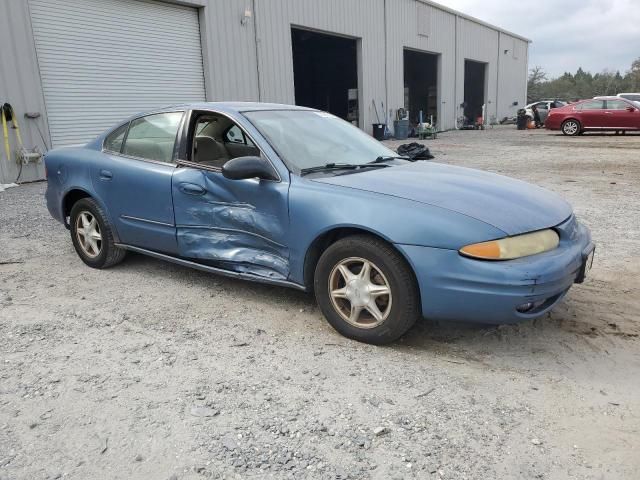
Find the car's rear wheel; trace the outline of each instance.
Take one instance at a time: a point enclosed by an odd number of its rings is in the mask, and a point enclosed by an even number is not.
[[[406,332],[420,316],[420,302],[418,288],[412,270],[402,256],[387,243],[375,237],[364,235],[357,235],[342,239],[331,245],[321,256],[315,271],[314,284],[316,298],[320,308],[328,322],[342,335],[365,343],[382,344],[393,342]]]
[[[107,268],[121,262],[127,254],[125,250],[117,247],[114,243],[112,228],[108,221],[108,218],[100,206],[92,198],[83,198],[74,204],[70,213],[70,227],[72,240],[75,250],[84,263],[93,268]]]
[[[564,135],[571,136],[575,136],[581,134],[581,125],[579,121],[573,119],[569,119],[562,123],[561,130]]]

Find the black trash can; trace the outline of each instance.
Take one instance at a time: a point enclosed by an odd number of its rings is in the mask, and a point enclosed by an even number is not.
[[[517,112],[516,124],[518,130],[525,130],[527,127],[527,121],[526,110],[524,109],[519,109]]]
[[[384,140],[384,136],[386,128],[386,124],[379,123],[375,123],[371,125],[373,126],[373,137],[376,139],[381,141]]]

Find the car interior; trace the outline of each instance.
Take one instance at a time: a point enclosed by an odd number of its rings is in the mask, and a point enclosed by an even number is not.
[[[227,117],[208,113],[203,113],[197,117],[192,130],[193,134],[191,146],[191,161],[208,167],[221,168],[229,159],[245,156],[260,156],[260,151],[240,127]]]

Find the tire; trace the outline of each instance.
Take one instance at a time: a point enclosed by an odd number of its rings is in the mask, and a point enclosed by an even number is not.
[[[100,269],[108,268],[121,262],[126,254],[126,250],[116,247],[114,243],[112,228],[103,209],[92,198],[82,198],[73,205],[70,214],[70,229],[73,245],[78,255],[84,263],[90,267]]]
[[[314,277],[314,289],[317,302],[327,321],[340,333],[346,337],[365,343],[380,345],[393,342],[403,335],[421,316],[420,297],[416,280],[412,270],[403,257],[387,243],[375,237],[367,235],[354,235],[337,241],[326,249],[321,256],[316,267]],[[369,264],[368,276],[362,273],[365,263]],[[354,275],[348,283],[346,278],[349,274]],[[372,314],[377,309],[378,319]],[[356,309],[359,313],[356,319],[354,314]],[[368,303],[364,307],[356,303]],[[389,293],[382,293],[386,287]],[[347,267],[347,272],[341,267]]]
[[[575,136],[580,134],[582,130],[582,127],[579,121],[574,119],[568,119],[563,122],[561,126],[561,130],[564,135],[571,136]]]

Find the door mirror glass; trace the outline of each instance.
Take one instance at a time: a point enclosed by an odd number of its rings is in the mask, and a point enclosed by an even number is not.
[[[267,180],[278,180],[277,175],[270,163],[263,158],[255,156],[244,156],[235,158],[226,162],[222,167],[222,173],[225,178],[236,180],[255,178]]]

